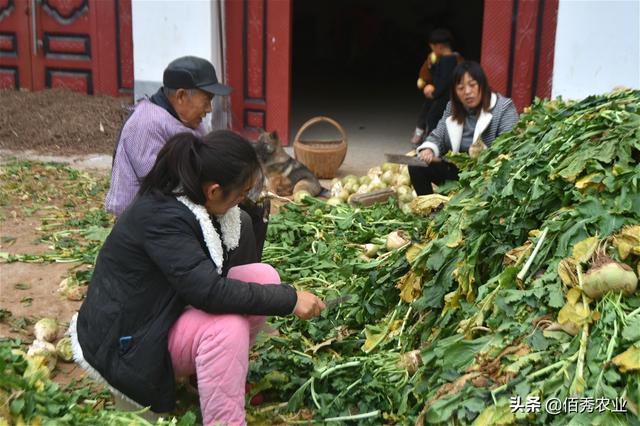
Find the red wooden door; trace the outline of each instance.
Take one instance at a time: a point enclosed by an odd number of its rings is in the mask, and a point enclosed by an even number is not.
[[[18,47],[13,54],[0,56],[0,75],[4,76],[2,86],[38,90],[46,88],[64,87],[89,94],[107,94],[111,95],[130,94],[133,88],[133,62],[131,28],[131,0],[0,0],[8,5],[4,17],[0,10],[0,35],[8,34],[3,40],[16,39]],[[18,70],[19,78],[13,80],[19,84],[11,84],[9,76],[14,68]],[[10,41],[3,41],[9,47]]]
[[[551,97],[551,91],[556,27],[559,0],[486,0],[484,8],[481,64],[486,73],[493,89],[511,98],[519,111],[533,102],[534,97],[547,98]]]
[[[0,0],[0,89],[19,88],[24,87],[31,88],[31,52],[29,44],[30,39],[29,28],[29,11],[28,0]]]
[[[225,4],[225,14],[227,46],[226,55],[228,70],[228,82],[234,90],[231,96],[232,128],[249,137],[255,137],[260,129],[270,131],[277,130],[283,143],[288,144],[289,132],[291,82],[291,32],[292,4],[291,0],[227,0]]]

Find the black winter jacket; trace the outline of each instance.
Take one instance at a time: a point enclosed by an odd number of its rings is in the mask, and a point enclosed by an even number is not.
[[[152,411],[163,412],[173,410],[175,403],[175,381],[168,346],[168,332],[187,305],[211,313],[231,313],[261,315],[286,315],[292,313],[297,300],[295,289],[288,285],[262,285],[237,281],[219,275],[207,249],[199,223],[191,211],[173,197],[147,194],[138,198],[118,220],[99,253],[87,296],[79,312],[77,323],[77,335],[85,360],[99,372],[112,386],[143,406],[151,406]]]

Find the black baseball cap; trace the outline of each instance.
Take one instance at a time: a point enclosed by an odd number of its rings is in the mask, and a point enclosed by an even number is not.
[[[212,63],[205,59],[193,56],[184,56],[176,59],[170,63],[164,71],[163,78],[163,86],[172,89],[199,89],[212,94],[225,96],[231,94],[232,88],[226,85],[219,83],[217,77],[215,69]]]

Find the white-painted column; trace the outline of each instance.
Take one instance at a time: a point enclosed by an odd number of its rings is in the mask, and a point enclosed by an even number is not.
[[[212,48],[211,59],[217,72],[218,79],[225,84],[228,80],[227,74],[226,53],[226,44],[225,9],[223,0],[212,0]],[[229,120],[231,116],[230,111],[230,97],[215,96],[214,100],[213,111],[211,119],[212,128],[217,129],[225,129],[231,127]]]
[[[132,0],[132,21],[134,64],[134,91],[135,99],[153,94],[162,84],[163,71],[170,62],[178,57],[190,55],[201,57],[209,60],[213,63],[220,81],[224,82],[226,78],[224,67],[224,28],[220,27],[224,20],[223,0]],[[216,112],[207,122],[211,121],[218,127],[226,127],[225,103],[215,101]]]
[[[559,5],[555,48],[552,93],[553,97],[560,95],[565,98],[576,99],[609,91],[618,86],[625,86],[633,88],[640,88],[640,0],[560,0]]]

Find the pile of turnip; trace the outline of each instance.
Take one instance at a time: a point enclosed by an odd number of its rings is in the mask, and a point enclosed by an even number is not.
[[[362,251],[360,258],[366,261],[373,259],[383,259],[388,257],[395,251],[403,248],[407,246],[411,243],[411,239],[407,232],[399,229],[388,233],[385,237],[376,237],[366,244],[349,244],[352,246],[360,248]]]
[[[409,204],[417,196],[412,187],[407,166],[390,163],[385,163],[381,166],[377,166],[369,169],[366,175],[362,176],[348,175],[340,179],[336,178],[332,180],[331,197],[326,201],[330,204],[335,205],[348,202],[351,196],[355,194],[364,194],[388,188],[394,189],[401,208],[406,212],[410,212]]]
[[[34,340],[28,349],[27,356],[32,357],[38,356],[43,357],[44,364],[48,367],[49,371],[53,371],[56,365],[58,359],[70,363],[73,359],[70,337],[66,336],[55,343],[58,337],[58,329],[59,325],[55,319],[47,318],[41,318],[34,326]]]

